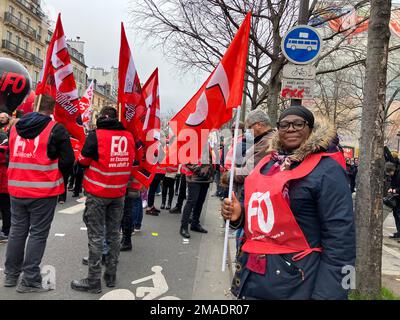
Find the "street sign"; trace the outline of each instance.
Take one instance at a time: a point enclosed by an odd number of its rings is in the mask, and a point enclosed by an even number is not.
[[[291,62],[295,64],[309,64],[317,58],[321,51],[322,45],[322,40],[318,32],[315,28],[305,25],[301,25],[293,28],[286,33],[282,40],[281,47],[283,53],[287,59]]]
[[[307,99],[305,100],[313,99],[314,95],[313,91],[315,82],[312,80],[285,79],[284,79],[282,81],[281,97],[285,99]]]
[[[288,64],[284,66],[283,71],[283,78],[290,79],[300,79],[311,80],[315,80],[316,76],[316,67],[311,65],[300,65]]]

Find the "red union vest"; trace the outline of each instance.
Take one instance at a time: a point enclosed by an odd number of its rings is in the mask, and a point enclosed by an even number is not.
[[[11,196],[19,198],[43,198],[57,196],[64,193],[64,183],[62,175],[58,167],[58,159],[54,160],[49,159],[47,155],[47,147],[50,135],[52,130],[57,123],[51,120],[44,130],[34,139],[26,139],[19,136],[15,127],[11,129],[9,146],[10,148],[10,157],[8,171],[8,191]]]
[[[99,157],[98,161],[93,160],[88,168],[85,172],[83,185],[85,190],[89,193],[95,196],[105,198],[119,198],[125,196],[128,183],[131,175],[131,171],[134,159],[134,141],[132,135],[128,131],[116,130],[106,130],[100,129],[96,131],[98,143],[98,151]]]
[[[299,166],[292,170],[282,171],[270,176],[263,175],[260,171],[270,160],[271,156],[264,157],[245,181],[245,200],[246,208],[245,235],[246,239],[244,244],[242,250],[248,253],[257,254],[280,254],[299,253],[293,257],[293,261],[300,260],[309,254],[315,251],[322,252],[322,248],[310,248],[310,247],[290,208],[288,201],[284,197],[282,191],[287,183],[292,180],[300,179],[311,173],[323,157],[331,157],[340,164],[340,156],[337,152],[332,154],[326,153],[319,153],[308,156]]]

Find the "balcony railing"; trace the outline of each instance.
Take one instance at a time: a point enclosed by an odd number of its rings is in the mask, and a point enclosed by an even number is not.
[[[37,67],[42,67],[43,65],[43,60],[36,56],[32,53],[16,45],[8,40],[2,40],[2,48],[7,50],[12,53],[15,54],[21,58],[34,65]]]
[[[18,29],[23,32],[31,38],[35,40],[36,40],[40,41],[41,37],[34,28],[25,23],[21,20],[10,13],[5,11],[5,15],[4,19],[5,23],[8,23],[12,25]]]
[[[19,4],[23,7],[28,11],[35,15],[40,19],[42,19],[45,17],[45,13],[42,10],[39,5],[32,3],[31,3],[26,0],[14,0],[15,2]]]

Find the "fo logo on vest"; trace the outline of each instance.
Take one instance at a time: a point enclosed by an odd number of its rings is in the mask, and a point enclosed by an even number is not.
[[[258,227],[263,233],[267,234],[271,232],[274,226],[275,221],[275,217],[274,210],[270,197],[270,191],[263,193],[257,192],[252,194],[249,202],[248,209],[248,229],[252,235],[254,230]],[[252,217],[257,216],[257,223],[258,225],[253,228],[252,223]],[[267,218],[265,222],[263,207],[266,207],[266,214]]]
[[[19,136],[17,136],[15,142],[14,150],[13,155],[14,157],[27,158],[35,158],[35,154],[38,148],[40,140],[38,135],[34,140],[26,139],[25,139]]]
[[[128,154],[127,149],[128,151],[128,141],[127,137],[123,136],[112,136],[111,149],[111,156],[127,156]]]

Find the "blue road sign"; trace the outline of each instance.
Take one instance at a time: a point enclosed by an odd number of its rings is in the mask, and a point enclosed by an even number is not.
[[[305,25],[301,25],[293,28],[286,33],[282,40],[282,51],[286,58],[291,62],[295,64],[308,64],[317,58],[321,50],[322,46],[322,40],[316,29],[312,27]]]

